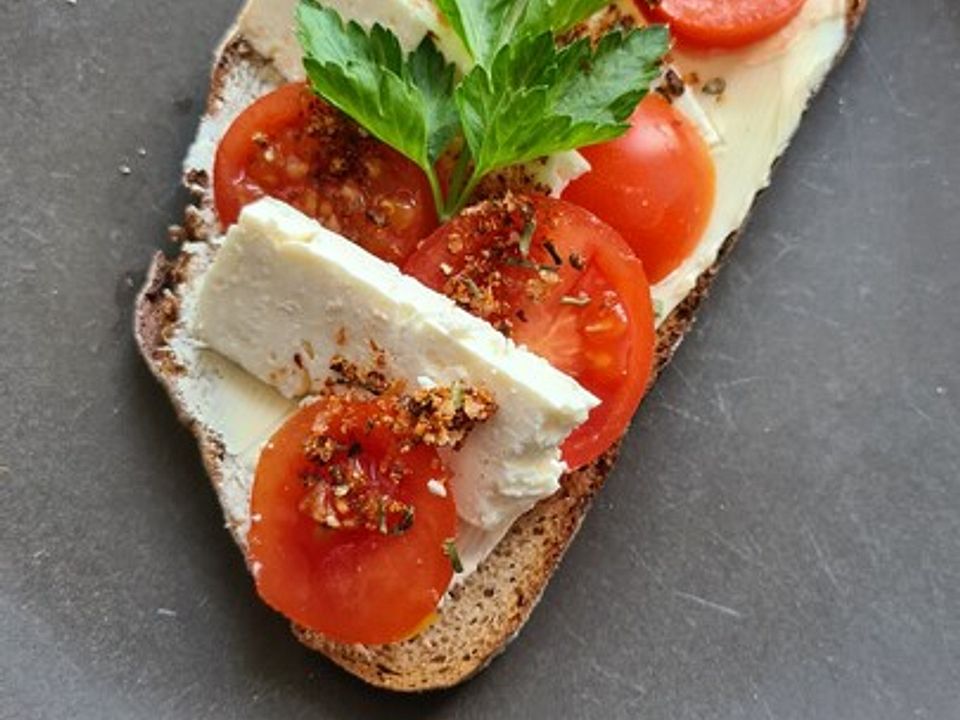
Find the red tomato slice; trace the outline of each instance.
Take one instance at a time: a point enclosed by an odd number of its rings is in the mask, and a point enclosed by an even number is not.
[[[255,571],[257,589],[264,601],[293,621],[339,642],[379,644],[402,640],[417,631],[434,612],[453,575],[451,560],[444,552],[445,542],[456,535],[456,510],[451,492],[442,497],[429,491],[427,482],[434,479],[446,484],[450,478],[434,449],[420,444],[405,450],[403,442],[382,419],[390,412],[382,399],[366,401],[323,398],[297,412],[273,437],[260,456],[250,509],[254,519],[249,534],[249,559]],[[339,515],[339,530],[317,521],[318,491],[328,504],[338,501],[333,487],[340,487],[352,471],[364,478],[365,496],[345,495],[345,501],[359,496],[360,515]],[[321,470],[305,454],[305,441],[315,434],[318,421],[326,425],[325,435],[341,446]],[[363,518],[362,512],[373,512],[373,526],[347,527],[348,518]],[[397,508],[412,508],[405,531]]]
[[[623,434],[645,391],[652,371],[655,337],[650,295],[642,265],[617,233],[581,207],[544,197],[514,198],[486,202],[463,213],[430,236],[404,266],[404,271],[456,300],[461,306],[485,319],[574,378],[603,401],[563,445],[564,460],[573,469],[595,460]]]
[[[682,42],[709,47],[740,47],[768,37],[786,26],[802,9],[805,0],[661,0],[654,4],[647,0],[637,0],[639,6],[654,20],[669,23],[672,32]]]
[[[632,128],[626,135],[612,141],[580,150],[592,165],[592,170],[572,183],[563,194],[563,198],[588,209],[619,232],[642,261],[650,283],[657,283],[679,266],[692,252],[701,238],[709,220],[715,200],[715,171],[709,149],[696,127],[659,95],[654,93],[643,99],[632,118]]]
[[[217,213],[224,228],[235,222],[243,206],[265,195],[280,198],[382,258],[400,264],[421,240],[438,226],[430,185],[424,173],[412,162],[370,136],[336,110],[319,99],[302,83],[283,86],[252,104],[233,122],[217,149],[214,171],[214,191]]]

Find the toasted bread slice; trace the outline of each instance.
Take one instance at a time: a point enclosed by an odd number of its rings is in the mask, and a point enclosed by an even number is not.
[[[484,668],[522,628],[610,471],[617,454],[616,446],[588,467],[564,477],[561,490],[521,517],[478,569],[449,592],[437,621],[421,634],[405,642],[381,646],[343,645],[296,626],[292,629],[299,640],[371,684],[398,691],[419,691],[453,686]],[[195,203],[187,209],[180,240],[185,241],[184,250],[174,260],[157,253],[136,304],[135,336],[148,366],[170,395],[181,419],[196,436],[206,468],[227,513],[228,526],[243,548],[242,528],[228,509],[236,500],[224,482],[224,444],[216,432],[191,415],[179,388],[186,372],[170,345],[185,330],[180,315],[185,295],[202,274],[216,247],[207,241],[218,234],[207,170],[220,133],[249,101],[283,81],[278,72],[233,29],[219,49],[201,133],[186,164],[185,183],[196,195]],[[656,356],[658,372],[664,368],[694,321],[694,316],[721,264],[737,240],[738,231],[729,235],[709,268],[700,275],[695,287],[659,326]],[[846,0],[847,45],[866,8],[867,0]]]

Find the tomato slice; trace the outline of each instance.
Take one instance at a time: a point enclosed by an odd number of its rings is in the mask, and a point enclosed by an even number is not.
[[[602,401],[585,423],[572,433],[563,446],[564,460],[573,469],[595,460],[622,435],[642,399],[652,371],[655,337],[650,295],[642,264],[618,234],[587,211],[566,202],[538,196],[509,198],[489,201],[467,210],[430,236],[404,266],[404,271],[457,301],[463,307],[486,320],[575,379]]]
[[[650,283],[659,282],[681,264],[694,250],[708,224],[715,200],[715,169],[709,149],[695,125],[658,94],[652,93],[641,102],[631,119],[632,129],[619,139],[580,150],[592,165],[592,170],[572,183],[563,194],[563,198],[588,209],[619,232],[642,261]]]
[[[786,26],[802,9],[805,0],[663,0],[653,3],[648,0],[637,0],[639,6],[654,20],[669,23],[672,32],[681,42],[708,47],[740,47],[768,37]]]
[[[263,450],[257,467],[251,506],[253,520],[248,537],[250,565],[254,568],[258,592],[269,605],[299,624],[340,642],[379,644],[402,640],[417,631],[435,610],[454,573],[444,544],[456,535],[456,511],[451,491],[436,494],[437,482],[445,489],[450,478],[434,448],[421,445],[410,446],[391,429],[389,401],[379,398],[372,401],[325,397],[301,409],[285,423]],[[322,428],[324,441],[330,444],[321,462],[309,449]]]
[[[265,195],[280,198],[387,261],[402,263],[420,240],[437,227],[437,217],[427,177],[415,164],[366,133],[345,116],[316,97],[305,84],[288,84],[253,103],[234,121],[218,147],[214,169],[214,191],[216,210],[224,228],[235,222],[243,206]]]

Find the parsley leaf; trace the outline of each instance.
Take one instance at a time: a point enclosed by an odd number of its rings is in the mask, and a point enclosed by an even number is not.
[[[396,36],[377,23],[368,32],[355,22],[345,24],[335,10],[321,6],[314,0],[301,0],[296,13],[297,35],[304,52],[304,66],[313,90],[356,121],[377,138],[396,149],[423,169],[432,185],[437,206],[443,206],[434,164],[459,131],[459,119],[453,99],[454,66],[446,62],[429,36],[412,52],[405,56]]]
[[[426,117],[427,133],[427,157],[432,166],[440,157],[460,130],[460,121],[456,105],[453,99],[455,69],[453,64],[447,62],[443,56],[435,46],[433,41],[428,35],[408,58],[406,76],[420,91]]]
[[[610,0],[436,0],[436,4],[447,18],[478,64],[490,66],[500,50],[505,46],[526,36],[535,36],[545,32],[560,33],[575,25],[607,5]]]
[[[552,88],[556,112],[566,115],[579,122],[593,122],[628,129],[623,124],[631,115],[651,84],[660,74],[660,59],[669,48],[669,34],[664,26],[653,26],[643,30],[607,33],[593,50],[588,39],[582,39],[564,48],[559,54],[559,78]]]
[[[605,141],[622,135],[628,128],[627,120],[657,74],[661,58],[668,48],[668,34],[664,28],[655,27],[606,35],[595,49],[585,39],[558,50],[551,32],[523,39],[501,48],[489,69],[478,65],[464,79],[455,93],[467,145],[474,161],[474,173],[461,195],[468,197],[484,175],[509,165],[524,163],[540,157]]]

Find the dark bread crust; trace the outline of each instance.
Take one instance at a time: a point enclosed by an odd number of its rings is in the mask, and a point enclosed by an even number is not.
[[[397,691],[419,691],[454,686],[483,669],[521,629],[536,604],[615,462],[619,447],[614,447],[589,467],[563,477],[561,492],[543,501],[518,521],[477,571],[449,593],[436,623],[410,641],[382,646],[348,645],[332,642],[315,633],[295,626],[294,633],[303,644],[320,652],[345,669],[373,685]],[[178,320],[177,290],[190,274],[189,260],[184,254],[172,261],[157,253],[136,304],[135,330],[138,345],[153,373],[168,390],[182,420],[197,437],[204,464],[215,486],[220,485],[223,450],[219,440],[190,416],[176,399],[175,382],[180,371],[165,343]],[[739,237],[739,230],[728,237],[714,265],[700,277],[696,287],[658,330],[656,374],[664,368],[693,323],[696,310],[707,295],[713,279]],[[207,112],[214,111],[223,100],[224,79],[232,63],[249,63],[269,71],[269,65],[235,37],[222,48],[212,79]],[[865,10],[868,0],[848,0],[848,45]],[[204,239],[207,234],[196,206],[187,210],[187,233],[194,239]],[[210,202],[203,178],[188,178],[187,182],[197,193],[199,208]]]

